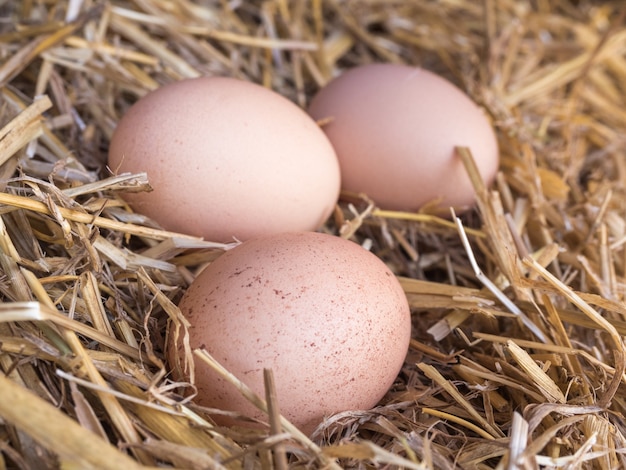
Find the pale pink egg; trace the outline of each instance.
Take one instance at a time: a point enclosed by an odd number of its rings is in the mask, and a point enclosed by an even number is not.
[[[323,87],[310,103],[309,112],[316,120],[331,119],[323,128],[335,148],[340,163],[343,190],[368,194],[381,208],[414,211],[427,203],[438,202],[445,212],[450,205],[462,210],[471,207],[475,201],[475,192],[462,162],[455,152],[455,146],[467,146],[473,155],[483,180],[488,184],[494,179],[499,163],[499,153],[495,133],[484,112],[461,90],[443,78],[424,69],[394,64],[371,64],[348,70]]]
[[[382,261],[359,245],[334,236],[309,232],[279,234],[250,240],[224,254],[210,265],[194,280],[180,303],[180,309],[192,325],[189,332],[192,348],[205,347],[213,357],[258,394],[264,398],[263,368],[270,368],[274,372],[279,407],[283,415],[309,434],[326,416],[346,410],[360,410],[372,408],[391,387],[403,364],[410,340],[411,324],[409,307],[404,293],[397,279]],[[222,410],[231,410],[266,421],[266,417],[243,397],[240,392],[196,358],[197,403]],[[174,350],[170,338],[169,363],[174,364]],[[234,422],[218,418],[219,422],[229,424]]]
[[[108,165],[114,173],[131,172],[147,172],[153,192],[127,193],[125,197],[136,211],[148,216],[166,229],[224,242],[285,231],[314,230],[320,227],[331,213],[338,197],[340,181],[339,168],[335,153],[326,136],[305,112],[289,100],[266,88],[246,81],[220,77],[205,77],[180,81],[162,87],[148,94],[132,106],[119,122],[110,144]]]

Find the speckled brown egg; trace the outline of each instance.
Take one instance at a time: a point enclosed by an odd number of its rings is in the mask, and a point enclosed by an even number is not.
[[[110,144],[108,164],[112,172],[147,172],[153,192],[125,193],[125,198],[136,211],[148,216],[166,229],[203,237],[209,240],[224,242],[286,231],[314,230],[320,227],[332,211],[338,197],[340,184],[339,166],[333,148],[324,134],[306,112],[284,97],[259,85],[238,79],[221,77],[205,77],[185,80],[166,85],[148,94],[132,106],[119,122]]]
[[[210,265],[194,280],[180,303],[181,310],[192,325],[189,332],[192,349],[204,346],[213,357],[258,394],[264,397],[263,368],[271,368],[275,377],[278,401],[282,414],[308,434],[328,415],[345,410],[369,409],[381,399],[393,384],[407,353],[411,329],[409,308],[404,292],[396,278],[381,260],[357,244],[334,236],[309,232],[297,232],[263,237],[250,240],[224,254]],[[224,410],[234,410],[245,415],[263,420],[267,419],[236,390],[196,358],[196,382],[199,404]],[[170,362],[174,364],[173,349],[170,343]]]
[[[469,147],[484,181],[488,184],[493,180],[498,169],[499,153],[495,133],[485,113],[461,90],[445,79],[424,69],[396,64],[370,64],[348,70],[323,87],[310,103],[309,112],[317,120],[331,120],[323,128],[335,148],[341,165],[342,188],[347,191],[366,194],[384,209],[416,211],[428,203],[438,204],[444,212],[451,205],[460,211],[472,206],[475,200],[474,190],[461,159],[455,153],[455,146]]]

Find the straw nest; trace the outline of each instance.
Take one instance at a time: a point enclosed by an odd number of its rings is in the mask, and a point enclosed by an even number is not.
[[[626,32],[622,2],[515,0],[397,2],[372,0],[263,1],[257,2],[133,0],[0,2],[1,105],[0,158],[3,190],[0,196],[0,468],[93,468],[104,469],[165,468],[412,468],[416,469],[625,468],[625,333],[626,212]],[[324,230],[366,244],[397,273],[413,309],[414,332],[407,360],[393,387],[377,408],[331,415],[310,440],[288,424],[250,432],[214,427],[204,410],[182,399],[162,359],[167,328],[184,323],[175,304],[200,268],[228,247],[162,230],[124,204],[121,191],[144,189],[147,175],[114,175],[104,167],[108,143],[119,116],[139,97],[165,83],[206,74],[246,78],[271,88],[303,106],[314,92],[342,69],[368,62],[399,62],[424,66],[452,80],[488,111],[499,138],[502,168],[493,187],[484,188],[476,178],[477,209],[460,220],[439,218],[429,213],[396,213],[379,210],[364,197],[345,198]],[[458,152],[472,175],[472,155],[460,148]],[[263,407],[264,397],[249,397]]]

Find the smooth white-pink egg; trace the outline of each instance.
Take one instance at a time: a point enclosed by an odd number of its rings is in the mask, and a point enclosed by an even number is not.
[[[203,237],[208,240],[224,242],[286,231],[314,230],[320,227],[331,213],[338,198],[340,181],[339,168],[334,150],[324,134],[306,112],[284,97],[257,84],[232,78],[218,77],[205,77],[185,80],[166,85],[148,94],[132,106],[119,122],[110,144],[108,164],[113,173],[147,172],[153,192],[127,193],[123,195],[136,211],[148,216],[166,229]]]
[[[204,347],[213,357],[258,394],[264,398],[263,368],[271,368],[274,374],[279,407],[283,415],[306,432],[310,432],[327,416],[341,411],[369,409],[381,399],[392,385],[403,364],[410,340],[411,322],[407,299],[397,279],[381,260],[357,244],[331,235],[308,232],[276,234],[250,240],[224,254],[210,265],[196,278],[183,297],[179,308],[192,325],[189,331],[191,348]],[[199,392],[195,402],[208,407],[235,411],[267,422],[267,417],[244,398],[240,392],[196,358],[195,383]],[[176,365],[174,341],[170,337],[169,356],[171,364]],[[219,423],[228,424],[243,423],[216,416]],[[183,375],[175,365],[178,378]]]
[[[340,163],[343,190],[367,194],[379,206],[386,209],[416,211],[426,204],[437,203],[446,214],[449,206],[453,206],[459,211],[469,208],[475,203],[475,192],[462,161],[454,151],[457,146],[468,147],[473,155],[482,178],[488,184],[494,179],[499,163],[498,145],[494,131],[485,113],[462,91],[444,78],[424,69],[398,64],[371,64],[347,70],[322,88],[310,102],[309,113],[317,120],[329,120],[323,128],[335,148]]]

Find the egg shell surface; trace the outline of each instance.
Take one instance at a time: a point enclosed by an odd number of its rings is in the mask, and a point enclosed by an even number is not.
[[[124,193],[125,198],[135,210],[151,218],[166,229],[203,237],[209,240],[223,242],[286,231],[314,230],[321,226],[334,208],[340,189],[339,167],[334,150],[325,135],[305,111],[275,92],[250,82],[227,77],[201,77],[168,84],[146,95],[133,105],[120,120],[110,143],[108,166],[115,174],[147,172],[153,192]]]
[[[190,323],[190,342],[192,349],[204,346],[213,357],[258,394],[264,398],[263,368],[271,368],[275,378],[278,401],[281,413],[306,433],[310,433],[326,416],[339,411],[372,408],[390,388],[402,366],[408,349],[411,327],[409,307],[403,290],[393,274],[381,260],[357,244],[337,237],[318,233],[302,232],[280,234],[250,240],[225,253],[198,275],[183,297],[179,307]],[[224,410],[233,410],[268,422],[267,418],[205,364],[196,358],[195,383],[198,389],[197,404]],[[170,364],[174,364],[176,347],[170,337],[169,354]],[[215,418],[223,424],[234,424],[229,420]]]
[[[499,154],[496,136],[484,113],[465,93],[445,79],[424,69],[394,64],[371,64],[350,69],[330,82],[317,93],[310,103],[309,112],[316,120],[331,120],[323,128],[335,148],[340,162],[343,190],[359,193],[364,192],[384,209],[416,211],[427,203],[438,203],[444,209],[453,206],[462,211],[472,206],[475,200],[474,190],[461,160],[454,152],[455,146],[467,146],[472,153],[484,182],[491,183],[498,169]]]

